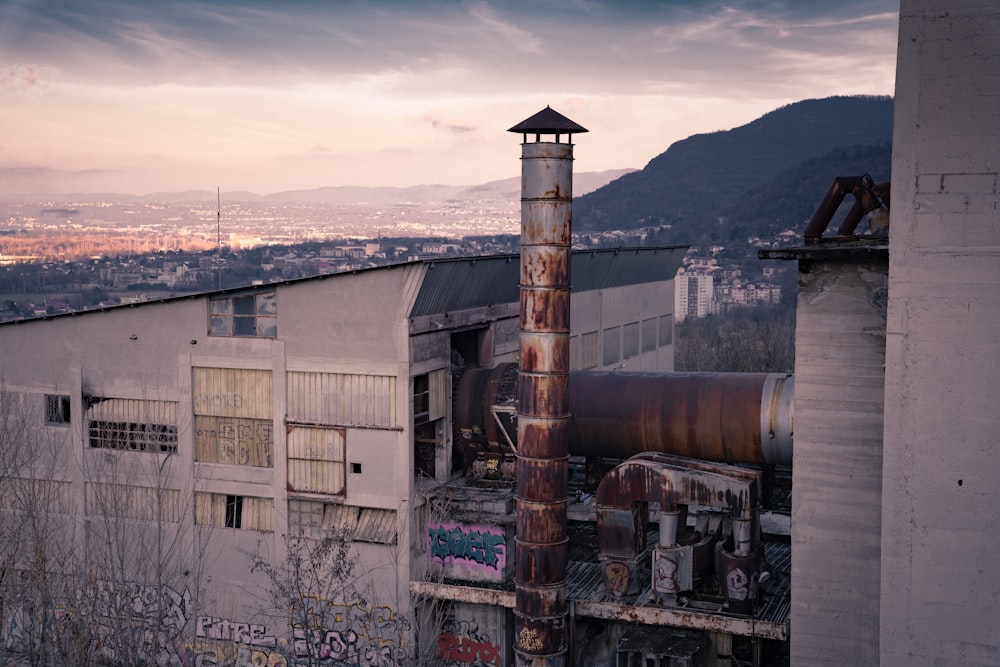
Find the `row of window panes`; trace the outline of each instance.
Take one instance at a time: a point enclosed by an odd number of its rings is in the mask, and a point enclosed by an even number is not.
[[[603,330],[586,333],[579,337],[579,367],[585,369],[597,367],[599,357],[602,365],[607,366],[637,356],[642,352],[647,352],[672,344],[672,316],[667,315],[657,318],[653,318]],[[571,347],[575,347],[575,336],[571,343]]]
[[[177,429],[174,425],[103,421],[90,421],[89,426],[89,441],[91,447],[146,452],[173,452],[177,451],[178,436]]]
[[[210,302],[210,319],[209,334],[216,336],[255,337],[277,337],[277,300],[275,291],[264,291],[256,293],[214,298]]]

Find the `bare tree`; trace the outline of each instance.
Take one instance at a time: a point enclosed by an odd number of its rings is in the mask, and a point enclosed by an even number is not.
[[[786,372],[794,367],[795,310],[791,306],[781,306],[736,308],[726,313],[702,318],[690,318],[678,324],[675,341],[675,367],[677,371],[698,372]]]
[[[34,665],[179,665],[185,651],[179,640],[180,631],[194,615],[203,562],[204,543],[192,529],[191,489],[171,488],[169,471],[176,445],[163,446],[148,434],[163,434],[162,424],[147,423],[116,424],[114,434],[100,431],[112,427],[90,425],[82,453],[76,450],[70,432],[48,426],[41,395],[0,390],[0,560],[0,635],[5,649],[18,657],[18,662]],[[73,479],[83,480],[83,502],[80,508],[73,495]],[[120,451],[137,442],[145,443],[140,452]]]
[[[0,544],[0,634],[3,646],[19,663],[33,665],[65,664],[92,665],[92,645],[86,623],[69,611],[77,592],[79,565],[73,537],[75,516],[65,462],[65,441],[45,429],[43,397],[23,394],[0,384]]]
[[[291,535],[284,535],[286,556],[279,563],[272,562],[259,546],[250,556],[250,571],[265,576],[268,612],[276,614],[287,613],[292,631],[292,652],[298,665],[312,666],[339,657],[350,663],[351,659],[357,660],[358,656],[350,654],[355,643],[329,619],[338,613],[333,608],[360,603],[365,606],[355,571],[358,564],[357,556],[352,554],[350,538],[336,529],[327,529],[322,536],[315,538]]]

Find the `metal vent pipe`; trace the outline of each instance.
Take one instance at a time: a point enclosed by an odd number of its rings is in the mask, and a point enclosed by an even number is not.
[[[514,649],[517,667],[560,667],[566,664],[568,637],[567,625],[566,574],[567,550],[568,406],[571,226],[573,145],[559,139],[586,130],[548,108],[509,130],[523,134],[520,258],[520,363],[518,387],[517,430],[519,444],[516,468],[515,609]],[[543,134],[555,134],[555,141],[540,141]],[[527,141],[532,133],[536,141]]]

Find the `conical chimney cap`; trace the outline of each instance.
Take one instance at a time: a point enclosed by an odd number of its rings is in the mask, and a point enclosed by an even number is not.
[[[512,127],[507,131],[526,134],[568,134],[589,132],[588,130],[546,105],[546,108]]]

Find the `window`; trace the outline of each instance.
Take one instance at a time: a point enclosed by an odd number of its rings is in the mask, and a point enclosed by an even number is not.
[[[397,516],[395,511],[389,509],[369,508],[290,498],[288,502],[288,525],[290,533],[307,537],[318,538],[331,535],[339,535],[357,542],[366,542],[382,544],[395,544],[397,537]]]
[[[277,307],[276,292],[272,290],[214,298],[210,300],[210,321],[209,334],[217,336],[256,337],[277,337]]]
[[[127,399],[88,397],[86,415],[88,425],[88,438],[90,447],[145,452],[177,452],[178,436],[176,422],[176,402],[138,399]]]
[[[603,331],[602,338],[602,364],[606,366],[617,363],[621,359],[620,352],[621,331],[620,327],[613,327]]]
[[[268,532],[273,531],[272,514],[272,499],[249,496],[202,492],[195,492],[195,523],[200,526],[241,529]]]
[[[201,462],[232,464],[271,468],[273,453],[272,377],[270,371],[260,370],[196,367],[192,369],[192,389],[195,420],[195,460]]]
[[[447,370],[441,369],[425,374],[413,376],[414,474],[435,477],[437,473],[437,455],[444,441],[443,419],[446,415],[447,405]]]
[[[287,429],[288,489],[292,491],[341,495],[345,492],[345,459],[346,431],[340,428],[326,427],[317,427],[289,424]]]
[[[115,517],[143,521],[154,521],[179,523],[182,515],[180,491],[175,489],[135,486],[120,484],[86,482],[86,513],[91,516]]]
[[[600,343],[599,336],[597,331],[585,333],[581,336],[581,351],[580,368],[585,369],[590,369],[598,366]]]
[[[653,351],[658,347],[657,328],[657,319],[653,318],[643,321],[641,334],[642,340],[642,352],[648,352]]]
[[[243,498],[237,495],[227,495],[225,509],[225,527],[230,528],[240,528],[242,524]]]
[[[623,327],[623,350],[622,359],[628,359],[639,355],[639,322],[627,324]]]
[[[659,318],[659,344],[661,347],[669,345],[672,343],[672,332],[673,328],[672,317],[671,315],[666,315]]]
[[[92,421],[89,424],[89,436],[90,446],[94,448],[105,448],[149,452],[173,452],[177,450],[178,433],[175,426],[162,424],[141,424],[124,422]]]
[[[68,425],[71,421],[71,406],[70,397],[65,395],[45,395],[45,411],[46,423],[52,425]]]

